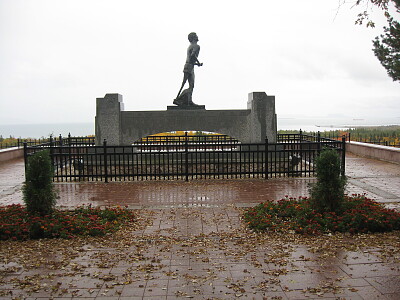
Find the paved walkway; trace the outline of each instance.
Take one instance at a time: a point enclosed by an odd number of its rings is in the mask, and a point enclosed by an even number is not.
[[[307,185],[314,179],[272,179],[267,181],[257,180],[182,182],[145,182],[98,184],[89,183],[56,184],[60,194],[59,205],[70,206],[86,203],[97,205],[122,204],[137,208],[138,223],[109,237],[66,240],[46,240],[19,242],[0,242],[0,299],[122,299],[366,299],[400,299],[400,233],[357,235],[325,235],[317,237],[303,237],[290,233],[257,235],[247,230],[240,218],[243,207],[268,199],[278,199],[288,195],[296,197],[307,195]],[[400,207],[400,166],[348,155],[347,159],[348,193],[365,193],[369,196],[392,207]],[[23,165],[22,160],[0,165],[0,204],[21,203],[21,187],[23,179]]]
[[[57,183],[56,186],[59,191],[58,205],[70,207],[83,204],[102,205],[127,205],[133,208],[190,207],[206,207],[233,204],[237,206],[250,206],[266,200],[278,200],[288,195],[293,197],[308,196],[308,185],[316,180],[313,178],[278,178],[266,180],[260,179],[236,180],[209,180],[185,182],[181,181],[166,181],[112,182],[107,184],[101,183]],[[349,194],[357,193],[364,194],[391,207],[400,208],[400,165],[348,155],[346,161],[346,174],[349,180],[347,190]],[[24,178],[24,167],[22,159],[6,163],[0,164],[0,205],[5,205],[13,203],[23,203],[21,189]]]

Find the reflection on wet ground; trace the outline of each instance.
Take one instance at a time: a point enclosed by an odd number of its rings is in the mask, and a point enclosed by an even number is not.
[[[85,204],[100,205],[127,205],[131,207],[210,207],[225,204],[234,204],[238,206],[247,206],[268,200],[278,200],[286,196],[293,197],[308,196],[309,185],[315,182],[315,178],[272,178],[274,179],[202,180],[188,182],[180,181],[147,181],[99,183],[90,182],[56,183],[56,187],[59,192],[58,205],[68,207]],[[348,154],[346,158],[346,174],[348,178],[347,193],[352,194],[364,194],[392,208],[400,208],[400,165],[364,158]],[[0,204],[5,205],[13,203],[22,203],[22,195],[20,190],[24,179],[24,171],[23,160],[17,160],[7,163],[0,164]]]
[[[315,179],[273,179],[268,181],[262,180],[230,180],[181,182],[140,182],[97,184],[88,183],[72,184],[56,184],[57,188],[62,196],[59,202],[60,205],[71,206],[78,205],[84,203],[91,203],[95,205],[117,205],[140,206],[215,206],[225,204],[253,204],[268,200],[282,199],[286,195],[294,195],[299,196],[307,194],[308,184]]]

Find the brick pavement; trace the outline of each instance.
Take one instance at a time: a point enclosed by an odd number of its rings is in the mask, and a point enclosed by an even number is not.
[[[228,204],[234,204],[238,206],[250,206],[266,200],[278,200],[288,195],[294,197],[307,196],[309,184],[316,180],[313,178],[278,178],[266,180],[258,179],[236,180],[208,180],[185,182],[181,181],[121,182],[113,182],[108,184],[100,183],[57,183],[56,186],[59,191],[58,205],[70,207],[83,204],[102,205],[127,205],[133,208],[150,207],[201,207],[216,206]],[[400,208],[400,165],[355,156],[348,154],[346,160],[346,174],[348,178],[347,192],[351,194],[356,193],[366,195],[393,208]],[[0,164],[0,204],[5,205],[13,203],[22,203],[21,189],[24,176],[24,168],[22,159],[6,163]]]
[[[0,299],[122,299],[364,299],[400,299],[400,236],[398,232],[392,233],[354,236],[340,235],[300,238],[294,234],[279,235],[271,234],[260,236],[248,231],[240,220],[241,206],[248,206],[266,199],[279,199],[285,195],[298,196],[307,194],[307,185],[312,179],[274,179],[269,181],[259,180],[184,182],[152,182],[97,184],[57,184],[61,196],[60,203],[67,206],[90,202],[97,205],[114,204],[126,204],[138,209],[137,214],[141,217],[136,227],[127,229],[111,237],[68,241],[58,240],[46,240],[23,242],[0,242]],[[400,166],[348,155],[347,160],[347,172],[350,182],[347,190],[351,193],[364,193],[388,205],[397,206],[399,201]],[[4,204],[22,201],[20,190],[23,176],[23,166],[19,160],[5,165],[0,165],[0,203]]]

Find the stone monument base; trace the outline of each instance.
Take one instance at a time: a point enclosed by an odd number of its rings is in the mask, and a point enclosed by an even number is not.
[[[202,109],[200,110],[205,110],[205,105],[189,105],[185,106],[167,106],[167,110],[197,110]]]
[[[217,110],[206,110],[204,105],[188,105],[168,106],[168,110],[162,111],[125,111],[121,94],[106,94],[104,98],[96,98],[96,145],[101,146],[104,140],[107,139],[107,145],[116,146],[130,145],[141,138],[157,133],[177,131],[203,131],[214,132],[227,135],[237,139],[243,143],[265,143],[265,139],[268,138],[269,143],[276,143],[277,127],[275,108],[275,96],[269,96],[264,92],[253,92],[248,95],[247,109]]]

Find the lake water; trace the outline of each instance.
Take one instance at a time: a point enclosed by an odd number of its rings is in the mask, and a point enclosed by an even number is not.
[[[400,125],[400,117],[372,118],[362,118],[340,117],[313,117],[303,118],[299,117],[289,118],[278,118],[278,130],[297,130],[301,129],[305,131],[327,131],[339,129],[353,128],[362,127],[381,126],[396,125]]]
[[[361,119],[325,117],[327,118],[310,117],[306,118],[302,117],[280,118],[278,116],[278,130],[297,130],[301,129],[305,131],[326,131],[338,129],[350,128],[366,126],[400,125],[400,117],[394,118],[371,118]],[[25,138],[35,138],[48,137],[51,133],[54,136],[68,136],[69,132],[73,136],[81,136],[94,135],[95,130],[94,123],[61,123],[59,124],[40,124],[0,125],[0,135],[4,137],[9,137],[9,136]]]

